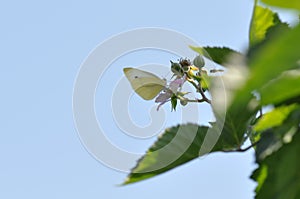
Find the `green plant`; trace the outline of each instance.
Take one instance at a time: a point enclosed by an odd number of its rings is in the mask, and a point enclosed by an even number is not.
[[[285,199],[300,198],[300,80],[300,25],[292,27],[281,21],[276,13],[267,8],[260,6],[256,0],[254,6],[249,35],[249,47],[246,53],[242,54],[226,47],[190,47],[199,54],[192,63],[187,60],[181,60],[177,63],[171,62],[172,73],[179,79],[185,77],[185,81],[192,84],[201,97],[200,99],[192,100],[185,97],[185,93],[180,91],[170,93],[168,100],[172,103],[172,108],[176,109],[178,100],[183,105],[193,102],[211,104],[216,120],[208,126],[199,126],[195,124],[183,124],[167,129],[150,148],[133,169],[124,183],[129,184],[149,178],[170,170],[200,156],[218,151],[223,152],[243,152],[251,148],[255,148],[255,156],[258,167],[250,177],[258,183],[256,190],[256,198],[280,198]],[[300,1],[296,0],[285,1],[275,0],[261,0],[269,5],[300,10]],[[225,67],[225,73],[221,70],[205,71],[203,57]],[[243,148],[243,145],[247,139],[251,140],[251,145]],[[222,95],[226,95],[228,100],[225,105],[223,100]],[[207,136],[212,146],[205,145]],[[268,111],[264,111],[266,106],[273,107]],[[206,92],[210,92],[211,100],[206,96]],[[225,86],[220,91],[220,83]],[[216,75],[209,75],[215,72],[221,72]],[[194,64],[198,69],[194,69]]]

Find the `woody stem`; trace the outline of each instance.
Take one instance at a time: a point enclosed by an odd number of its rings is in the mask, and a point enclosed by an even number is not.
[[[200,92],[200,94],[202,98],[203,99],[201,99],[196,102],[206,102],[210,104],[211,104],[211,100],[207,98],[200,84],[198,85],[192,80],[188,80],[196,89],[199,94]]]

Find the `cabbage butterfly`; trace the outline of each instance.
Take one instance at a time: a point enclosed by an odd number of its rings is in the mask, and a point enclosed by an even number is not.
[[[162,79],[151,73],[146,71],[141,70],[134,68],[124,68],[123,70],[132,87],[137,94],[141,97],[146,100],[150,100],[157,96],[165,87],[166,85],[166,80]]]

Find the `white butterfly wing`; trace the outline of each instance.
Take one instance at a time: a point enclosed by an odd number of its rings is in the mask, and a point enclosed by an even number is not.
[[[166,84],[166,81],[149,72],[133,68],[124,68],[123,70],[132,87],[136,93],[144,99],[146,100],[150,100],[157,96],[164,88]]]

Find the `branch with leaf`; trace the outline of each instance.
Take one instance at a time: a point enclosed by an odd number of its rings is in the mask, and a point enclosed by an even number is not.
[[[150,73],[136,69],[123,69],[136,93],[145,99],[153,99],[161,105],[170,101],[174,110],[179,100],[182,105],[194,102],[200,103],[205,102],[211,106],[216,120],[204,127],[197,124],[181,124],[167,129],[149,149],[132,170],[124,184],[129,184],[150,178],[170,170],[201,156],[215,152],[242,152],[254,148],[256,161],[258,167],[250,177],[257,182],[256,198],[274,198],[291,199],[300,198],[300,155],[300,66],[300,24],[292,27],[280,20],[278,14],[267,8],[260,6],[256,0],[254,6],[249,35],[249,46],[247,52],[242,54],[226,47],[190,47],[199,54],[191,63],[188,59],[182,59],[177,62],[171,62],[171,70],[174,74],[172,82],[167,85],[166,81]],[[268,0],[263,0],[265,4],[300,10],[300,2],[295,0],[288,1]],[[221,71],[217,78],[209,76],[211,72],[219,72],[218,69],[207,72],[203,57],[212,61],[226,68],[225,72]],[[201,98],[189,99],[185,97],[186,93],[181,91],[183,83],[190,83],[195,89]],[[249,139],[252,144],[244,148],[244,142]],[[207,145],[207,138],[212,145]],[[142,87],[134,86],[142,83]],[[208,91],[211,97],[207,97]]]

